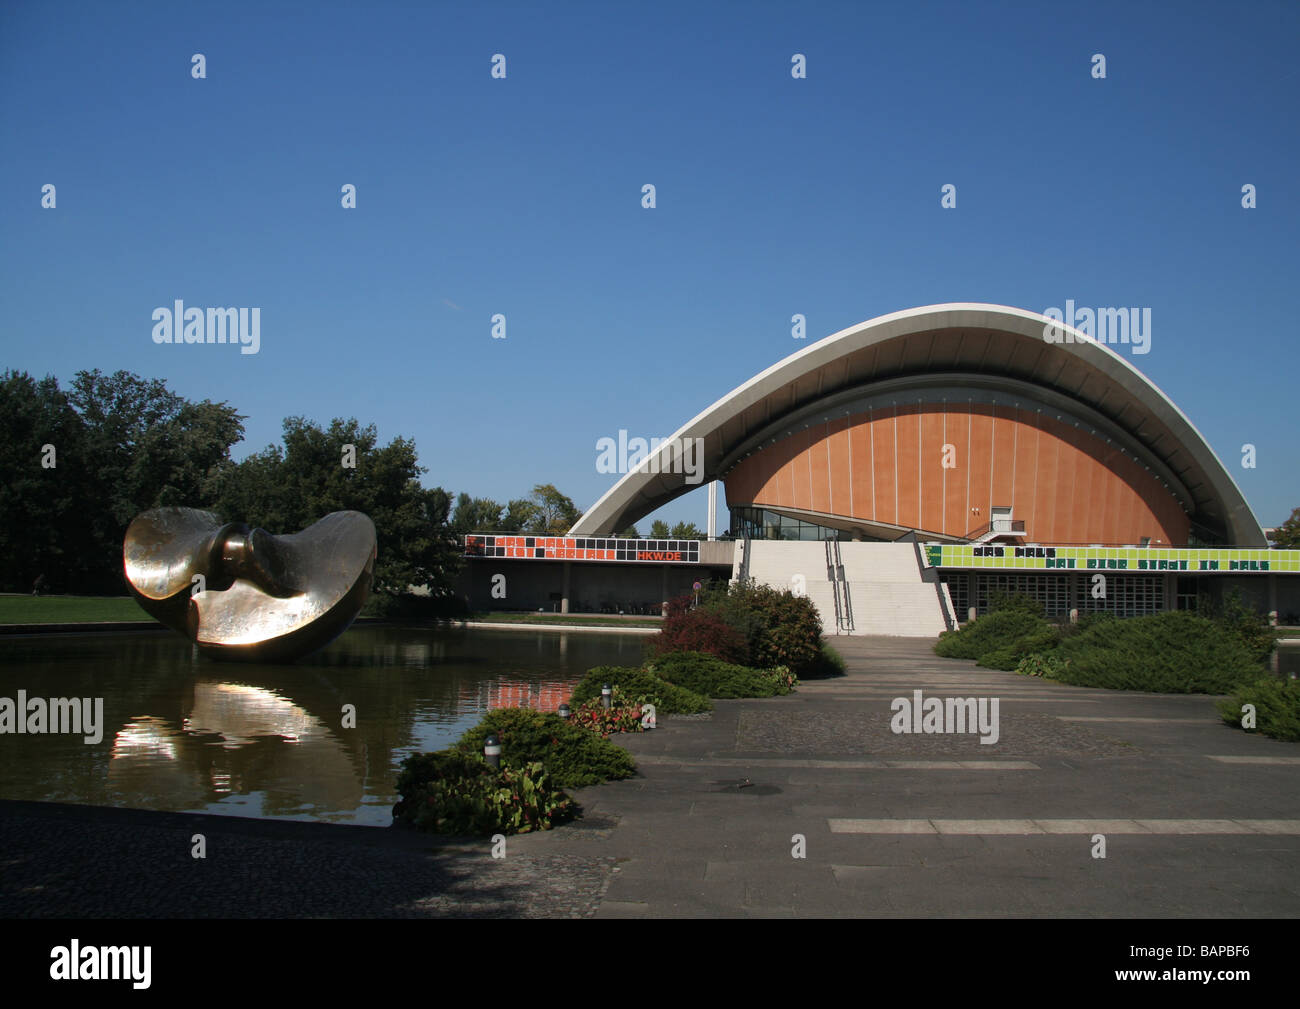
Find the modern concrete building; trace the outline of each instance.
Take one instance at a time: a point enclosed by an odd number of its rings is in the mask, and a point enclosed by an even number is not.
[[[569,531],[578,540],[611,535],[699,485],[672,458],[676,445],[702,445],[704,479],[723,482],[730,516],[732,575],[805,590],[818,604],[829,631],[932,634],[984,608],[995,591],[1024,591],[1041,599],[1051,615],[1104,607],[1129,615],[1186,605],[1233,584],[1264,609],[1300,611],[1300,552],[1274,551],[1230,474],[1186,415],[1111,346],[1039,313],[989,304],[946,304],[894,313],[845,329],[786,358],[741,385],[685,424],[638,468],[622,477]]]

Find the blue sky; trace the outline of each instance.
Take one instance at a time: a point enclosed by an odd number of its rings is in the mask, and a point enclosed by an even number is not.
[[[1297,189],[1300,4],[782,3],[533,4],[5,3],[0,13],[0,365],[69,381],[79,368],[124,369],[163,379],[185,397],[229,401],[248,417],[238,458],[278,440],[284,416],[351,417],[377,424],[381,440],[414,437],[429,484],[506,501],[548,481],[587,508],[617,479],[595,470],[598,438],[667,435],[723,394],[807,343],[791,339],[791,315],[807,316],[808,342],[883,313],[946,301],[984,301],[1038,310],[1061,305],[1151,307],[1151,353],[1128,358],[1180,406],[1223,459],[1264,525],[1280,523],[1300,501],[1296,404]],[[153,310],[181,298],[189,306],[260,307],[261,350],[252,356],[227,346],[159,346],[151,340]],[[653,516],[705,524],[703,488]],[[339,206],[344,183],[357,186],[357,209]],[[942,185],[957,186],[957,209],[940,207]],[[806,55],[807,79],[791,78],[792,54]],[[41,186],[57,186],[57,208],[41,209]],[[1256,185],[1257,209],[1241,208],[1241,186]],[[506,340],[492,340],[490,318],[506,315]],[[206,56],[206,79],[191,77],[192,54]],[[1092,78],[1092,54],[1105,54],[1106,79]],[[1240,466],[1245,443],[1256,445],[1256,469]],[[506,78],[491,78],[494,53],[506,56]],[[656,185],[656,208],[641,207],[644,183]]]

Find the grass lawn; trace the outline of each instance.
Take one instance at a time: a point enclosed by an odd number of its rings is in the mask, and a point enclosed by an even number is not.
[[[140,608],[133,597],[107,597],[0,595],[0,624],[22,624],[78,622],[127,621],[152,621],[152,617]]]
[[[476,613],[467,618],[473,621],[497,623],[566,624],[587,626],[658,627],[663,626],[660,618],[644,617],[587,616],[579,614],[513,613]]]

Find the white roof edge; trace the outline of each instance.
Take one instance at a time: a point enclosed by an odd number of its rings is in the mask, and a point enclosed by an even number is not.
[[[1061,322],[1025,309],[987,303],[948,303],[917,307],[883,315],[839,330],[778,361],[724,395],[685,423],[635,470],[623,475],[572,527],[570,535],[593,535],[601,522],[603,512],[612,509],[618,514],[643,486],[664,473],[649,473],[650,460],[672,450],[672,445],[687,438],[707,436],[749,405],[748,398],[755,400],[838,356],[912,332],[959,327],[999,329],[1031,335],[1027,327],[1056,327],[1073,337],[1076,342],[1050,344],[1082,355],[1114,381],[1144,400],[1143,392],[1155,394],[1159,401],[1194,438],[1193,444],[1181,439],[1210,477],[1226,480],[1228,489],[1215,485],[1215,491],[1230,489],[1249,522],[1264,543],[1262,527],[1238,485],[1198,429],[1175,403],[1154,383],[1110,347]],[[1234,523],[1234,502],[1223,494],[1225,509],[1224,521],[1231,528]],[[849,349],[840,349],[840,344],[865,335],[871,336]],[[923,326],[908,327],[909,323],[923,318]],[[1017,320],[1021,326],[1008,328],[1008,320]],[[770,384],[774,387],[759,394],[760,387]],[[820,360],[800,367],[809,357]],[[615,498],[625,499],[614,509]],[[714,417],[724,411],[730,416]]]

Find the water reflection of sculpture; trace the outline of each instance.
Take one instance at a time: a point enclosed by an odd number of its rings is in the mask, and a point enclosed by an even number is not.
[[[156,808],[190,809],[206,807],[212,811],[349,818],[360,803],[365,788],[347,749],[323,721],[292,701],[267,688],[220,681],[196,681],[192,697],[179,727],[169,719],[139,715],[123,726],[114,740],[108,778],[116,801]],[[256,796],[256,809],[242,808],[250,803],[230,800],[230,796]]]
[[[277,536],[241,523],[222,523],[216,513],[172,506],[137,515],[126,532],[123,551],[126,580],[141,606],[159,621],[187,636],[206,654],[216,658],[266,662],[291,661],[325,646],[347,628],[366,601],[371,585],[377,548],[374,525],[366,515],[349,511],[331,513],[298,534]]]

